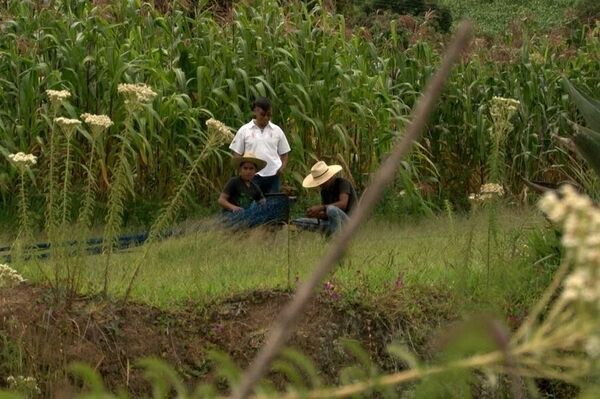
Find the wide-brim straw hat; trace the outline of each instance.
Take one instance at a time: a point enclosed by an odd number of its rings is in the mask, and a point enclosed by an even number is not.
[[[328,165],[323,161],[319,161],[315,163],[311,169],[310,174],[306,176],[302,183],[303,187],[308,188],[318,187],[319,186],[327,181],[343,169],[341,165]]]
[[[258,158],[255,154],[251,153],[246,153],[242,156],[237,158],[237,156],[232,158],[232,164],[234,168],[238,169],[242,163],[249,162],[254,164],[257,168],[257,172],[265,168],[267,164],[265,160]]]

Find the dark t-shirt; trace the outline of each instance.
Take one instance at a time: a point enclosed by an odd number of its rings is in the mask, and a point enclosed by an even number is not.
[[[349,195],[347,207],[344,211],[348,214],[353,208],[357,200],[357,195],[355,190],[349,181],[341,177],[337,177],[331,185],[327,187],[321,188],[321,194],[322,204],[327,205],[334,203],[338,201],[341,193],[345,193]]]
[[[244,182],[241,177],[237,176],[230,179],[223,189],[223,193],[228,194],[228,201],[233,204],[240,207],[245,208],[249,207],[253,201],[259,201],[265,197],[259,187],[255,183],[251,181],[249,185]]]

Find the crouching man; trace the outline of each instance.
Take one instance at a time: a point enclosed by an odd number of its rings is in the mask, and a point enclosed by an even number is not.
[[[338,231],[341,227],[349,218],[349,214],[357,202],[357,195],[355,189],[347,179],[336,176],[343,168],[339,165],[328,165],[323,161],[319,161],[312,166],[310,173],[303,180],[303,187],[308,188],[320,187],[321,204],[312,206],[306,210],[306,214],[307,218],[294,219],[293,223],[300,228],[324,231],[328,236]]]
[[[239,175],[230,179],[223,189],[218,199],[218,203],[224,210],[223,215],[225,224],[231,226],[252,226],[256,224],[262,211],[259,206],[265,204],[265,198],[261,190],[253,180],[257,172],[265,167],[267,162],[247,152],[244,156],[232,158],[232,163],[234,167],[238,169]]]

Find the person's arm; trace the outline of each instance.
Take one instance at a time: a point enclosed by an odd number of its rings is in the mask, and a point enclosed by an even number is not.
[[[345,212],[347,208],[349,200],[349,194],[344,192],[343,192],[339,194],[339,199],[337,202],[327,205],[331,205],[335,206]]]
[[[233,212],[237,212],[242,210],[242,208],[237,206],[233,204],[228,201],[229,197],[229,195],[223,192],[219,196],[218,200],[218,204],[223,208],[226,210]]]
[[[321,219],[326,219],[326,206],[331,205],[335,206],[344,211],[346,211],[349,199],[349,193],[340,193],[338,201],[334,203],[325,205],[325,204],[316,205],[311,207],[307,210],[307,215],[310,217],[315,217]]]
[[[233,157],[241,157],[242,155],[245,151],[245,146],[244,129],[240,128],[237,132],[232,141],[229,147],[229,148],[232,152]]]
[[[282,163],[281,167],[278,169],[277,174],[282,175],[287,165],[288,161],[288,156],[291,149],[287,140],[286,136],[281,128],[277,127],[280,136],[279,138],[277,151],[279,155],[280,159]]]
[[[277,173],[278,175],[282,175],[287,165],[289,157],[288,156],[289,153],[284,153],[286,154],[282,154],[279,156],[281,160],[282,164],[280,168],[278,169]]]

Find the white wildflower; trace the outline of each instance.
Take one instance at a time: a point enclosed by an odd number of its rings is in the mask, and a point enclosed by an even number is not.
[[[19,152],[15,154],[9,154],[8,157],[15,164],[20,167],[24,167],[32,165],[35,165],[37,162],[37,158],[35,155],[31,154],[26,154],[22,152]]]
[[[52,90],[48,89],[50,90],[46,90],[46,94],[48,97],[53,107],[56,108],[61,105],[64,101],[65,100],[71,96],[70,92],[66,90]]]
[[[157,93],[153,91],[150,87],[144,84],[139,83],[135,84],[118,84],[118,93],[119,93],[125,96],[127,104],[144,103],[149,103],[156,97]]]
[[[596,335],[594,335],[587,339],[587,340],[585,344],[585,350],[588,355],[592,358],[596,358],[600,357],[600,338]]]
[[[81,125],[81,121],[77,119],[73,119],[62,117],[58,117],[54,119],[55,123],[60,126],[67,137],[67,138],[71,138],[70,137],[77,127]]]
[[[114,124],[111,118],[106,115],[98,115],[86,113],[81,114],[81,118],[84,122],[88,124],[94,128],[94,127],[102,129],[107,129]]]
[[[212,136],[217,143],[224,143],[232,140],[234,136],[231,131],[224,123],[213,118],[211,118],[206,121],[206,126],[210,129],[208,130],[218,134]]]
[[[25,281],[21,275],[15,270],[5,264],[0,264],[0,288],[6,288],[13,287]]]
[[[31,397],[41,395],[41,390],[38,385],[37,380],[33,377],[15,376],[7,376],[6,380],[9,389],[22,393],[26,394],[27,397]]]
[[[505,192],[502,186],[502,185],[495,183],[485,183],[487,184],[483,184],[480,188],[480,194],[494,194],[499,196],[503,196]]]
[[[559,200],[558,196],[553,192],[549,192],[541,198],[538,205],[541,210],[545,213],[550,220],[556,223],[562,222],[565,218],[568,213],[568,208],[563,202]]]

